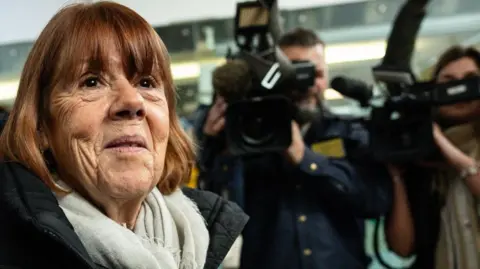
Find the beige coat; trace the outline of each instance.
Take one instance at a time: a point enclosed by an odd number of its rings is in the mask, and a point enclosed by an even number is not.
[[[436,182],[444,186],[445,200],[445,205],[441,212],[440,234],[436,252],[436,269],[480,269],[479,245],[478,242],[479,235],[479,231],[477,207],[477,199],[471,193],[463,180],[459,178],[458,172],[451,170],[446,170],[438,173]],[[480,156],[480,123],[470,124],[453,127],[445,131],[445,135],[461,150],[468,155],[478,160]]]

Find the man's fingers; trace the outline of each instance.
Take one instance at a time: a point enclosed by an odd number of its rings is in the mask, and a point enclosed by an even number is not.
[[[224,116],[227,106],[226,102],[222,104],[213,106],[211,110],[209,112],[208,121],[213,123],[218,121],[220,118]]]
[[[211,135],[215,135],[224,128],[225,124],[225,120],[224,115],[226,111],[227,107],[227,103],[225,102],[223,98],[219,97],[218,96],[213,105],[208,113],[204,128],[204,133]]]
[[[226,118],[222,117],[218,119],[214,124],[212,128],[216,133],[220,132],[224,128],[225,124],[225,119]]]

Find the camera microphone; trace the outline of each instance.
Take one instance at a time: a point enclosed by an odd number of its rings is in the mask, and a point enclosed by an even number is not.
[[[355,100],[359,102],[361,106],[365,107],[369,105],[369,101],[373,98],[373,92],[372,88],[365,83],[359,80],[344,77],[340,77],[336,77],[331,81],[331,85],[333,89],[334,89],[343,95],[347,97]]]
[[[212,81],[213,87],[215,91],[218,95],[222,97],[228,102],[240,100],[247,96],[252,86],[253,75],[247,62],[238,58],[233,60],[229,60],[224,64],[216,68],[213,73],[212,77]]]

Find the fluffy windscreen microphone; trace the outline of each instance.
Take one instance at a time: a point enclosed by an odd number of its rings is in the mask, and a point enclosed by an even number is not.
[[[245,61],[238,59],[230,60],[215,69],[212,76],[212,82],[214,89],[218,95],[224,98],[228,102],[236,101],[241,99],[245,97],[251,89],[252,85],[253,76],[250,69],[248,65]]]

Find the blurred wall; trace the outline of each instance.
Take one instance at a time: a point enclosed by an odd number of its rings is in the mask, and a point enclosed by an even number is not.
[[[173,1],[167,0],[118,0],[118,2],[130,7],[147,19],[151,24],[156,26],[179,22],[215,18],[229,18],[234,16],[236,2],[242,2],[238,0],[177,0]],[[62,6],[81,1],[49,0],[0,0],[0,44],[5,44],[14,42],[33,41],[56,11]],[[323,6],[334,4],[350,3],[355,2],[362,2],[367,0],[279,0],[280,8],[287,9],[293,9]]]

